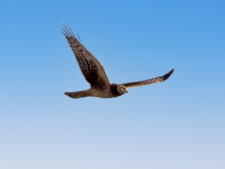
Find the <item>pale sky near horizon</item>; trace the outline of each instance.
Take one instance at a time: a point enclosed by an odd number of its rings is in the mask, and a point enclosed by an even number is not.
[[[73,1],[21,1],[2,1],[0,7],[1,32],[0,45],[0,75],[1,79],[0,114],[0,169],[7,169],[150,169],[225,169],[225,164],[225,33],[225,2],[216,0],[164,1],[126,0],[104,1],[99,0]],[[82,42],[98,59],[104,66],[111,82],[118,83],[140,80],[162,75],[175,67],[175,72],[166,82],[138,88],[130,88],[128,94],[114,99],[87,98],[75,100],[65,96],[63,92],[82,90],[89,87],[88,83],[84,80],[68,43],[60,31],[61,23],[69,24],[74,32],[79,34]]]

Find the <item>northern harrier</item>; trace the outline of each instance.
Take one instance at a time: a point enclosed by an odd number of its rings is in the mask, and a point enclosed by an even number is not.
[[[65,92],[65,95],[74,98],[88,97],[89,96],[104,98],[111,98],[123,95],[123,94],[127,93],[127,88],[147,85],[155,83],[162,82],[169,78],[172,73],[173,73],[174,69],[173,69],[165,75],[146,80],[142,81],[119,84],[110,83],[102,65],[100,63],[79,41],[75,36],[69,26],[67,26],[67,27],[63,25],[62,29],[62,33],[64,34],[70,45],[78,63],[82,73],[85,78],[90,84],[91,88],[83,91],[71,92]]]

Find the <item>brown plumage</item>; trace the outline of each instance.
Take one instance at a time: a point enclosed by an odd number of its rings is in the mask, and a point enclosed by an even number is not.
[[[126,83],[122,84],[114,84],[110,83],[103,67],[97,59],[83,46],[75,36],[69,26],[65,26],[63,25],[62,29],[62,33],[64,34],[70,45],[75,56],[82,73],[85,78],[90,84],[91,88],[87,90],[75,92],[65,92],[66,95],[73,98],[78,98],[91,96],[96,97],[107,98],[111,98],[123,95],[123,94],[127,93],[127,88],[147,85],[155,83],[162,82],[169,78],[172,73],[173,73],[174,69],[173,69],[165,75],[150,79],[142,81]]]

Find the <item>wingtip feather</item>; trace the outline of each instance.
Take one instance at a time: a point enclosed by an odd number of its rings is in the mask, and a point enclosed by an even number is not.
[[[69,25],[65,26],[67,25],[63,24],[61,26],[61,31],[64,35],[64,37],[65,35],[67,39],[68,38],[75,37],[75,36],[72,31]]]
[[[173,69],[171,70],[167,73],[168,74],[163,75],[163,81],[167,80],[172,74],[174,71],[174,69]]]

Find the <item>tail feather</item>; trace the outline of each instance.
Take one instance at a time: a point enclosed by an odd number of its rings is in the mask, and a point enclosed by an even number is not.
[[[89,92],[87,90],[85,91],[71,92],[65,92],[65,96],[66,95],[72,98],[76,98],[75,99],[89,96]]]

